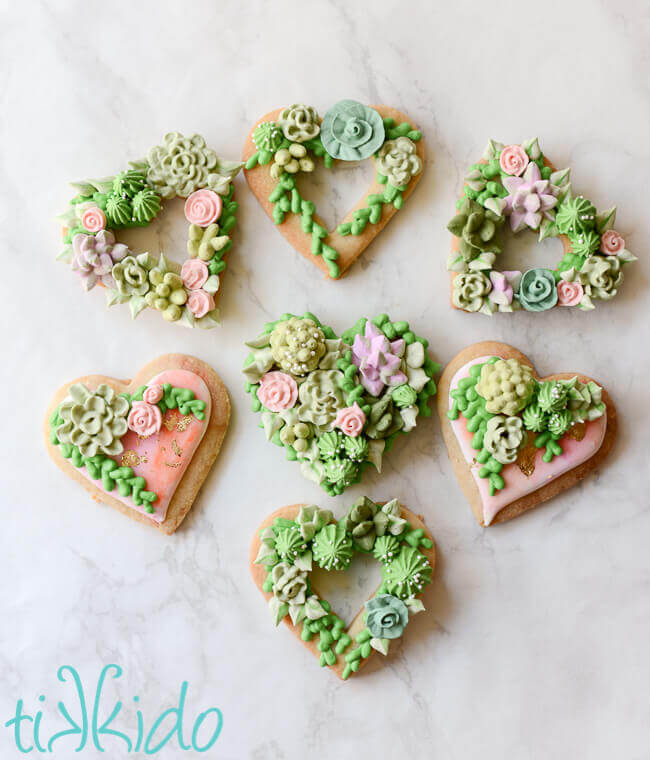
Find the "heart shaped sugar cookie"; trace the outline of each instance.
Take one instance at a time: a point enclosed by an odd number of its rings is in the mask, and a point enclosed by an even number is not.
[[[318,660],[322,667],[329,666],[339,678],[345,680],[367,663],[376,652],[387,655],[391,641],[401,637],[412,615],[425,609],[418,597],[432,578],[435,561],[434,542],[421,517],[399,504],[396,499],[380,505],[363,496],[354,503],[344,518],[335,521],[332,512],[313,505],[295,504],[278,509],[266,518],[253,539],[250,554],[250,567],[254,581],[266,599],[275,625],[283,620],[292,632]],[[312,585],[309,574],[315,564],[326,570],[340,572],[348,569],[356,551],[371,554],[382,565],[382,583],[348,627]]]
[[[541,377],[536,373],[531,361],[521,352],[506,344],[488,341],[472,345],[460,352],[445,368],[439,386],[438,410],[445,442],[457,477],[478,522],[484,527],[516,517],[571,487],[602,463],[613,445],[617,429],[616,409],[607,391],[590,378],[580,373],[557,373]]]
[[[319,484],[329,495],[339,495],[351,484],[360,481],[364,469],[371,465],[381,472],[382,459],[400,433],[410,433],[416,426],[418,416],[430,416],[429,398],[436,393],[435,375],[440,368],[427,354],[428,342],[414,333],[405,321],[392,322],[385,313],[371,320],[362,318],[339,336],[309,312],[300,317],[287,313],[278,320],[268,323],[258,337],[245,344],[250,351],[244,363],[245,387],[253,398],[252,409],[260,414],[260,424],[268,441],[284,448],[287,460],[298,462],[305,477]]]
[[[420,132],[411,125],[407,116],[394,108],[385,105],[367,106],[352,100],[343,100],[331,107],[321,119],[313,107],[301,104],[275,109],[261,118],[250,132],[243,151],[246,179],[258,201],[291,245],[332,279],[341,277],[401,207],[420,179],[424,163],[424,152]],[[361,161],[371,158],[377,171],[376,178],[364,195],[333,231],[328,231],[311,201],[302,197],[297,181],[300,173],[313,172],[320,159],[328,169],[337,161]]]
[[[168,354],[155,359],[140,370],[131,381],[96,375],[84,376],[60,388],[51,400],[44,422],[45,441],[49,455],[66,474],[84,486],[96,501],[103,502],[135,520],[152,526],[169,535],[175,531],[188,513],[219,451],[228,426],[230,405],[226,388],[214,370],[197,358],[182,354]]]
[[[165,320],[187,327],[212,328],[219,324],[218,303],[238,206],[234,198],[233,179],[243,164],[221,160],[200,135],[184,136],[176,131],[164,136],[162,143],[150,149],[145,159],[129,162],[131,167],[112,176],[70,183],[76,192],[67,209],[59,218],[63,225],[64,248],[57,258],[69,264],[79,276],[82,287],[89,291],[97,285],[105,290],[108,305],[127,304],[134,319],[147,307],[157,310]],[[138,249],[142,244],[126,246],[124,233],[131,229],[148,227],[163,212],[162,201],[184,198],[184,213],[189,224],[187,249],[178,262],[162,253],[155,257]]]

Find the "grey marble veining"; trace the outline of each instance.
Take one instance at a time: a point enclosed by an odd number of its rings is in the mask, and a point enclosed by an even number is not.
[[[264,760],[305,757],[569,758],[647,757],[650,608],[649,598],[648,341],[649,305],[648,222],[649,12],[643,0],[548,2],[542,7],[506,3],[291,2],[284,0],[111,3],[60,1],[0,3],[0,242],[5,286],[2,293],[4,361],[0,362],[3,445],[0,548],[0,725],[10,717],[19,697],[36,710],[38,694],[45,694],[44,728],[55,730],[54,702],[63,695],[55,670],[66,663],[78,667],[90,689],[103,665],[118,662],[126,672],[106,693],[127,703],[125,725],[134,718],[132,696],[138,695],[148,722],[177,699],[181,681],[189,681],[188,715],[214,705],[224,712],[224,730],[210,757]],[[607,385],[619,409],[620,437],[606,465],[583,484],[519,520],[485,531],[476,526],[453,475],[435,416],[397,443],[381,476],[369,474],[342,498],[329,499],[263,438],[242,385],[243,342],[279,313],[310,309],[338,329],[382,311],[409,321],[443,364],[468,343],[494,337],[526,351],[540,371],[581,370]],[[133,324],[126,308],[105,309],[102,293],[83,294],[75,275],[53,259],[60,246],[54,216],[69,200],[68,180],[112,173],[143,153],[169,129],[202,133],[221,156],[235,158],[255,118],[280,105],[305,100],[322,112],[341,97],[395,105],[408,113],[424,132],[428,150],[426,172],[414,196],[343,281],[332,283],[288,246],[238,177],[239,220],[221,301],[223,327],[208,334],[166,325],[156,313],[145,313]],[[276,631],[248,572],[248,547],[255,527],[276,506],[306,500],[338,511],[363,492],[378,499],[396,497],[424,516],[438,542],[439,562],[434,582],[423,598],[429,613],[416,618],[392,656],[344,685],[322,670],[283,627]],[[481,154],[488,137],[513,143],[534,135],[557,166],[571,165],[573,183],[601,208],[618,204],[617,227],[638,259],[617,299],[589,314],[563,311],[489,318],[450,312],[444,266],[450,240],[446,228],[466,167]],[[95,371],[125,377],[151,358],[171,350],[195,354],[214,365],[230,389],[233,418],[222,452],[183,528],[170,539],[96,504],[48,460],[41,441],[41,418],[52,391],[69,379]],[[318,190],[333,219],[353,200],[348,187]],[[182,257],[184,224],[160,226],[160,246]],[[1,756],[13,757],[7,729],[0,728]],[[551,262],[560,247],[554,240],[538,253]],[[518,253],[522,268],[536,252],[528,243]],[[61,743],[58,756],[70,756],[74,745]],[[169,748],[162,757],[190,754]],[[88,748],[79,757],[101,757]]]

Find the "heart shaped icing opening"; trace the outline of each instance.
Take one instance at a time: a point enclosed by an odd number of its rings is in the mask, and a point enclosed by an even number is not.
[[[254,581],[267,600],[273,622],[277,625],[282,621],[318,659],[321,667],[329,666],[343,681],[364,666],[374,653],[388,654],[391,641],[401,637],[411,617],[425,608],[418,596],[431,581],[435,562],[434,542],[421,518],[393,500],[384,504],[378,504],[363,496],[354,503],[344,518],[336,522],[331,512],[312,505],[293,505],[276,510],[263,522],[251,545],[250,566]],[[345,572],[357,552],[370,554],[381,565],[382,582],[348,627],[333,610],[328,601],[320,596],[311,582],[311,571],[316,565],[331,572]]]
[[[424,153],[420,134],[404,114],[388,106],[368,106],[346,99],[332,106],[321,119],[313,107],[300,104],[274,110],[258,121],[249,135],[243,151],[246,178],[257,199],[285,237],[294,247],[333,280],[342,276],[400,208],[419,180],[422,172]],[[302,196],[296,180],[301,174],[313,172],[321,161],[325,169],[333,167],[335,161],[363,161],[371,158],[376,170],[376,178],[356,205],[333,230],[328,230],[311,200]]]
[[[185,137],[176,131],[165,135],[162,145],[154,146],[144,159],[130,162],[130,168],[113,176],[70,183],[76,192],[68,209],[58,217],[63,224],[64,249],[57,258],[70,264],[87,291],[101,285],[106,290],[108,306],[128,303],[133,319],[147,307],[159,311],[165,320],[189,327],[211,328],[219,323],[218,301],[238,205],[234,200],[232,180],[241,167],[241,163],[222,161],[199,134]],[[118,239],[124,231],[148,227],[162,211],[162,201],[174,198],[183,198],[185,216],[190,225],[185,257],[180,263],[162,253],[156,256],[130,248]]]
[[[149,523],[168,533],[173,532],[188,511],[199,487],[217,453],[226,429],[229,413],[229,405],[225,388],[212,369],[191,357],[173,355],[151,363],[151,371],[142,370],[130,385],[104,377],[88,377],[60,389],[52,403],[47,422],[48,450],[55,461],[66,472],[85,485],[95,496],[140,521]],[[200,450],[201,454],[198,464],[194,458]],[[166,363],[171,366],[160,371],[160,366]]]
[[[608,394],[594,381],[583,375],[564,373],[539,378],[526,358],[510,346],[485,342],[460,353],[445,370],[441,383],[445,396],[439,400],[439,412],[448,449],[457,474],[479,522],[485,526],[512,518],[573,485],[604,459],[612,445],[616,430],[616,412]]]

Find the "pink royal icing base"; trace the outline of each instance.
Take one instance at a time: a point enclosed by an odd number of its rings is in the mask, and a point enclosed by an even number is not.
[[[158,498],[153,503],[154,513],[147,513],[144,506],[135,505],[130,497],[121,497],[116,489],[110,492],[103,488],[102,482],[91,479],[85,468],[80,469],[81,474],[103,491],[130,508],[161,524],[164,520],[171,500],[206,430],[211,410],[211,397],[207,386],[200,376],[186,370],[174,369],[165,371],[148,380],[147,385],[170,383],[174,387],[191,389],[197,398],[206,403],[204,420],[198,420],[193,414],[181,415],[178,409],[169,410],[164,414],[160,431],[144,439],[130,429],[122,438],[123,453],[112,458],[120,465],[124,464],[131,467],[136,475],[145,478],[146,490],[155,492]]]
[[[476,451],[470,446],[474,435],[467,430],[467,421],[461,414],[457,419],[450,422],[466,462],[470,465],[470,469],[480,494],[483,511],[483,520],[486,526],[490,524],[501,509],[520,498],[531,493],[584,462],[594,455],[602,445],[607,427],[607,413],[594,421],[586,424],[585,436],[580,442],[566,435],[559,441],[564,452],[549,463],[543,461],[544,448],[538,450],[534,462],[534,471],[530,476],[526,476],[516,463],[505,465],[500,473],[505,481],[506,487],[490,496],[488,479],[479,477],[479,470],[483,466],[475,462]],[[473,365],[486,362],[493,355],[486,355],[472,360],[459,369],[453,377],[450,386],[450,391],[456,389],[460,380],[469,376],[469,370]],[[449,409],[453,404],[453,399],[449,396]]]

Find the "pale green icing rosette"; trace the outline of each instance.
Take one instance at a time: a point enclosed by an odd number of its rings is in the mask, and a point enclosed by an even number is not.
[[[385,140],[385,131],[382,118],[376,110],[352,100],[341,100],[328,110],[323,118],[321,129],[321,139],[324,147],[328,154],[336,159],[347,161],[359,161],[370,157],[378,150]]]
[[[320,119],[318,114],[313,107],[302,104],[294,104],[281,112],[278,118],[278,122],[284,135],[289,141],[301,143],[314,138],[320,133]]]

